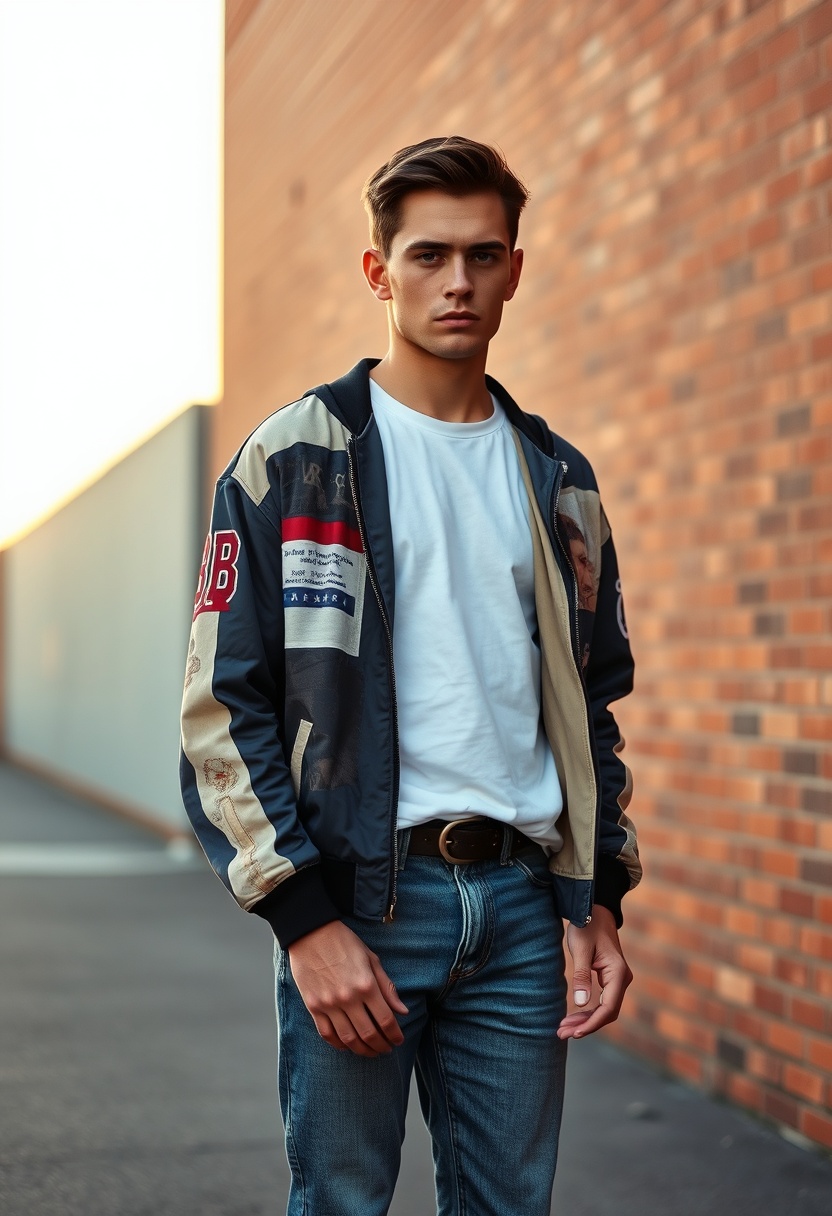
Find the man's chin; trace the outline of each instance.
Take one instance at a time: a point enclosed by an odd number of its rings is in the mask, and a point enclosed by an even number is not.
[[[472,339],[460,334],[461,335],[449,335],[443,340],[434,340],[418,343],[422,350],[431,355],[438,358],[457,361],[474,358],[481,354],[488,344],[481,341]]]

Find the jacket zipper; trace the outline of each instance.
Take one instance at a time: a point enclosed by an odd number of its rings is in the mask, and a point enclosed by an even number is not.
[[[353,456],[354,438],[350,438],[347,445],[348,464],[351,492],[363,549],[367,562],[368,574],[385,630],[388,653],[388,665],[390,676],[393,729],[393,786],[390,810],[392,868],[388,911],[383,918],[384,923],[392,923],[397,896],[398,844],[396,821],[396,809],[398,802],[399,768],[398,717],[392,631],[380,591],[367,539],[364,521],[359,499]]]
[[[572,574],[573,582],[574,633],[571,639],[573,655],[579,675],[583,685],[583,674],[578,651],[579,637],[579,627],[577,581],[577,576],[570,554],[564,545],[557,524],[557,511],[563,479],[568,470],[567,462],[561,461],[562,475],[558,480],[552,498],[552,522],[554,533]],[[586,917],[585,926],[591,922],[592,918],[591,914]]]

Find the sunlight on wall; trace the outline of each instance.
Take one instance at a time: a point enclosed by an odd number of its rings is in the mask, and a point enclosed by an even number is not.
[[[27,528],[191,402],[214,402],[221,394],[221,192],[223,3],[213,0],[0,0],[0,367],[0,545]]]

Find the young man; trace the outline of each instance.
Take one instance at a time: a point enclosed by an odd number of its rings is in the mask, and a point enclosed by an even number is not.
[[[632,670],[614,548],[587,459],[484,375],[488,348],[519,282],[524,257],[515,240],[526,191],[493,148],[452,136],[401,149],[364,188],[373,246],[364,253],[364,276],[388,314],[389,350],[271,415],[250,437],[219,480],[197,594],[183,709],[182,790],[207,858],[243,907],[267,919],[275,932],[281,1099],[292,1178],[290,1214],[368,1216],[387,1212],[398,1169],[409,1083],[413,1067],[433,1142],[440,1216],[543,1216],[549,1209],[557,1151],[567,1042],[615,1020],[631,976],[618,942],[621,897],[640,877],[634,833],[625,813],[631,788],[610,703],[631,691]],[[575,1013],[566,1014],[562,920],[574,964]],[[577,533],[587,558],[578,577],[569,545]],[[592,1002],[593,973],[603,996]]]

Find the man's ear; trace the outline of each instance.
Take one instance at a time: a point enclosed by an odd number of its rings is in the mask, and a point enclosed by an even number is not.
[[[362,258],[362,264],[363,272],[371,290],[378,300],[385,301],[391,300],[392,296],[388,281],[382,253],[378,249],[370,248],[364,251]]]
[[[522,249],[514,249],[510,256],[510,275],[503,300],[508,301],[512,299],[517,289],[523,264],[524,253]]]

